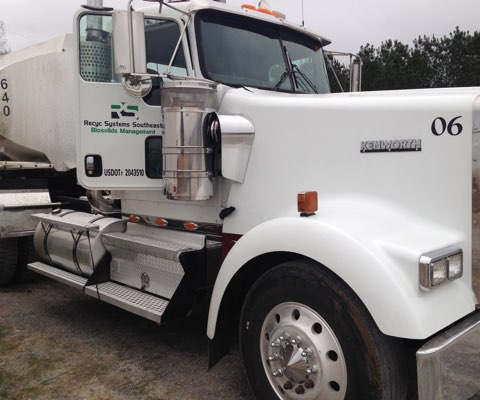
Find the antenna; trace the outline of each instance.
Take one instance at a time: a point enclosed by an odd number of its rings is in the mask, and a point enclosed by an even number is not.
[[[301,0],[302,8],[302,27],[306,26],[305,25],[304,20],[304,0]]]

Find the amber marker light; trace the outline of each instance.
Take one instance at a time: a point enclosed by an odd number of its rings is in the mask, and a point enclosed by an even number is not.
[[[168,225],[168,221],[162,218],[158,218],[155,220],[155,224],[159,226],[162,226],[163,227]]]
[[[318,195],[316,191],[307,191],[298,193],[297,198],[298,211],[301,216],[309,216],[314,215],[318,208]]]
[[[128,217],[128,221],[133,223],[137,223],[140,222],[141,218],[135,215],[131,215]]]
[[[198,224],[197,224],[193,222],[188,222],[183,224],[184,228],[191,231],[196,230],[199,228]]]
[[[264,8],[257,8],[257,11],[260,12],[270,15],[276,16],[276,14],[272,11],[268,9]]]
[[[274,16],[278,18],[285,19],[285,14],[277,11],[271,10],[267,8],[257,7],[253,5],[249,4],[245,4],[241,5],[241,8],[249,10],[251,10],[263,13]]]
[[[273,15],[278,18],[285,19],[286,17],[286,15],[285,14],[278,11],[272,10],[272,15]]]

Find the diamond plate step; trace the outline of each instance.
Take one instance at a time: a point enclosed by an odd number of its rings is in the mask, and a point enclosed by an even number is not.
[[[89,286],[85,288],[85,293],[106,302],[158,323],[161,323],[161,317],[168,305],[168,301],[134,289],[112,282],[107,282],[96,285]]]
[[[87,281],[87,279],[81,276],[56,268],[44,263],[40,262],[36,262],[28,264],[28,268],[33,271],[68,285],[79,289],[83,288]]]
[[[174,261],[178,261],[181,253],[188,251],[194,250],[194,248],[190,246],[177,243],[170,241],[155,238],[153,239],[138,235],[126,233],[115,232],[102,235],[103,242],[107,246],[113,246],[133,251],[137,253],[145,253],[153,255],[160,258],[168,259]]]
[[[168,301],[134,289],[112,282],[105,282],[97,285],[93,285],[85,287],[85,294],[86,294],[153,321],[159,323],[161,322],[161,318],[168,305]],[[38,273],[79,289],[83,289],[87,279],[69,272],[62,270],[40,262],[36,262],[28,265],[29,269]]]

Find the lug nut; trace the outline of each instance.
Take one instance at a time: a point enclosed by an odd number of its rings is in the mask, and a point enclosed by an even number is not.
[[[284,370],[280,368],[273,372],[273,376],[276,377],[284,376],[283,375]]]
[[[308,367],[306,371],[309,375],[310,374],[317,372],[317,367],[314,365],[310,366],[309,369]]]
[[[287,341],[290,337],[290,335],[286,332],[284,332],[279,338],[280,341]]]
[[[279,358],[279,354],[274,353],[276,354],[272,354],[268,357],[268,361],[274,361],[278,359]]]
[[[314,383],[313,380],[309,379],[304,382],[304,384],[305,388],[310,389],[314,387]]]
[[[310,348],[306,348],[302,350],[301,356],[304,357],[310,357],[313,353],[311,349]]]
[[[291,381],[288,381],[283,385],[284,389],[289,390],[291,390],[293,387],[293,385]]]
[[[297,344],[295,345],[300,345],[302,343],[302,339],[298,336],[296,336],[290,340],[290,343],[294,345]]]
[[[303,386],[301,385],[300,385],[295,389],[295,393],[300,394],[304,394],[305,392],[305,390]]]
[[[275,340],[271,343],[272,348],[273,347],[280,347],[281,345],[281,343],[279,339],[277,339]]]

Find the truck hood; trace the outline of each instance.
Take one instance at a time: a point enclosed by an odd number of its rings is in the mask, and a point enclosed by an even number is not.
[[[472,140],[474,107],[480,88],[453,89],[314,95],[298,95],[266,92],[252,89],[237,89],[226,92],[219,113],[241,114],[252,122],[255,128],[255,137],[244,183],[232,183],[226,205],[236,207],[236,211],[224,222],[224,231],[242,235],[262,223],[285,217],[301,218],[297,210],[296,195],[303,191],[318,191],[319,211],[310,219],[339,230],[373,252],[379,249],[390,257],[409,259],[408,265],[416,267],[419,254],[453,245],[463,248],[465,265],[471,265],[472,199]],[[469,268],[465,273],[466,284],[471,287],[471,272]]]

